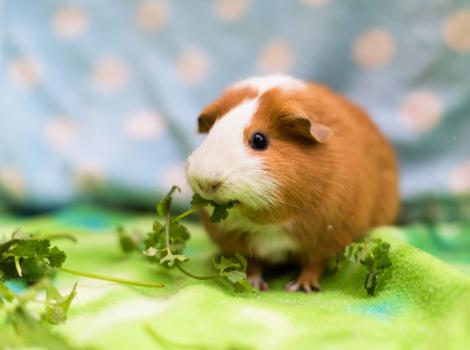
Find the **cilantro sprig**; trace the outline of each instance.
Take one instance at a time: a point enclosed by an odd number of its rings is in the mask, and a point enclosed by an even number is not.
[[[61,267],[66,258],[65,253],[56,246],[51,245],[50,239],[53,236],[61,238],[71,238],[67,235],[52,235],[44,237],[35,237],[16,229],[9,239],[0,241],[0,309],[5,310],[7,323],[12,326],[21,340],[26,345],[34,346],[41,345],[52,349],[65,348],[72,348],[66,341],[50,332],[46,325],[51,324],[61,324],[66,320],[69,307],[76,294],[76,283],[67,295],[61,295],[52,282],[51,278],[57,269]],[[8,285],[13,281],[26,284],[25,290],[18,293]],[[29,306],[34,302],[35,308]]]
[[[0,309],[4,308],[6,315],[6,326],[10,326],[14,329],[14,333],[4,333],[11,336],[2,337],[0,344],[6,348],[13,348],[17,346],[37,347],[51,349],[78,349],[68,343],[66,339],[52,331],[48,326],[60,324],[66,321],[69,308],[76,294],[76,283],[72,288],[68,294],[62,296],[54,286],[49,278],[44,278],[30,286],[23,293],[16,293],[4,283],[0,281]],[[34,303],[34,307],[30,306]]]
[[[15,331],[10,337],[0,337],[0,348],[7,347],[12,347],[12,343],[30,346],[39,346],[49,349],[71,349],[75,348],[64,339],[52,332],[46,325],[56,325],[65,322],[69,308],[76,294],[77,283],[74,285],[69,293],[62,296],[52,282],[52,278],[58,270],[85,277],[109,281],[122,284],[145,287],[163,287],[163,283],[135,281],[74,270],[63,266],[66,259],[66,254],[56,246],[51,244],[51,239],[58,238],[65,238],[76,242],[75,237],[67,234],[52,234],[45,236],[35,236],[27,234],[20,230],[16,230],[9,239],[0,240],[0,310],[5,311],[6,321]],[[24,290],[17,292],[11,286],[12,282],[24,284]],[[35,307],[30,307],[33,302]]]
[[[369,296],[373,296],[384,273],[388,268],[392,266],[392,262],[389,254],[390,248],[390,244],[378,238],[366,238],[361,241],[352,243],[346,247],[343,253],[330,261],[329,270],[334,273],[346,263],[348,262],[361,265],[366,271],[366,276],[364,282],[364,287]]]
[[[153,222],[152,230],[144,237],[139,238],[134,234],[128,232],[122,227],[118,228],[119,243],[123,251],[127,252],[134,251],[140,251],[151,260],[155,261],[168,268],[176,268],[189,277],[202,280],[217,279],[222,279],[232,284],[236,290],[253,290],[247,279],[246,274],[247,263],[245,258],[239,254],[229,257],[213,258],[212,263],[214,274],[206,276],[195,275],[183,266],[189,259],[183,252],[191,235],[185,225],[181,223],[182,219],[192,214],[197,210],[207,206],[214,207],[211,216],[211,221],[217,223],[228,217],[228,210],[234,206],[234,202],[222,205],[210,200],[206,200],[196,193],[191,200],[192,208],[176,216],[171,215],[171,206],[174,193],[181,191],[177,186],[173,186],[167,194],[156,206],[156,214],[165,220],[162,224],[158,219]]]
[[[27,234],[17,229],[11,236],[11,238],[0,243],[0,281],[4,281],[17,278],[21,278],[28,283],[33,284],[43,277],[52,275],[56,269],[61,267],[66,258],[65,253],[56,246],[52,246],[49,239],[43,238],[37,238]]]

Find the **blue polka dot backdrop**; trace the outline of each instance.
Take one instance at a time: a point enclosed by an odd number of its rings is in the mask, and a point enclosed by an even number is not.
[[[201,140],[196,133],[196,119],[201,108],[215,98],[227,84],[257,74],[285,73],[326,84],[364,107],[394,144],[400,159],[403,197],[409,198],[427,193],[468,193],[470,187],[470,0],[418,0],[414,1],[332,0],[209,0],[192,1],[178,0],[69,0],[3,0],[0,11],[1,68],[0,75],[0,198],[7,205],[40,208],[54,207],[85,198],[112,203],[148,205],[173,184],[182,186],[183,198],[191,195],[185,180],[185,158]]]

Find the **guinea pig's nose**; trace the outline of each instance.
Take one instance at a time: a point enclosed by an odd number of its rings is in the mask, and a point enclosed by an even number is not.
[[[199,180],[198,183],[198,185],[202,192],[209,193],[213,193],[217,191],[222,185],[222,181],[216,180]]]

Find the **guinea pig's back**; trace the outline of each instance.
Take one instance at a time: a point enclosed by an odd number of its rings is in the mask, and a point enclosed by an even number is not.
[[[318,85],[312,85],[312,88],[323,95],[323,109],[327,111],[334,111],[334,113],[323,113],[324,122],[331,127],[336,135],[330,140],[335,143],[338,152],[343,154],[344,167],[339,167],[338,171],[345,173],[339,175],[345,178],[356,177],[357,194],[356,203],[360,209],[363,202],[362,210],[367,219],[369,227],[392,224],[397,214],[399,200],[398,177],[398,166],[394,150],[389,142],[373,121],[364,110],[349,100],[325,87]]]
[[[362,135],[363,143],[363,151],[365,156],[371,163],[373,170],[368,179],[376,183],[375,205],[371,217],[371,225],[375,226],[393,223],[398,211],[399,201],[398,170],[398,166],[396,156],[392,146],[377,126],[363,109],[348,101],[345,106],[351,111],[351,115],[357,120],[356,124],[358,133]]]

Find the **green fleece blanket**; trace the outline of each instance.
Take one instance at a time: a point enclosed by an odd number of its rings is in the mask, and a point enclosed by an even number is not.
[[[393,265],[388,274],[381,282],[376,296],[368,297],[363,287],[364,270],[351,266],[321,280],[322,292],[309,294],[284,292],[283,285],[293,278],[292,274],[278,276],[270,282],[271,290],[263,293],[235,293],[228,287],[216,282],[195,281],[178,272],[153,265],[137,254],[126,256],[120,251],[113,229],[118,223],[130,228],[147,230],[151,225],[153,216],[100,210],[96,208],[82,207],[65,210],[48,216],[19,219],[6,214],[0,215],[0,232],[6,235],[18,226],[29,232],[72,232],[78,237],[79,243],[56,242],[68,255],[65,266],[79,270],[147,281],[162,281],[166,287],[158,289],[131,287],[80,277],[61,272],[57,275],[56,283],[60,290],[67,291],[78,281],[78,291],[65,324],[53,327],[55,332],[64,336],[75,346],[102,349],[359,349],[470,349],[470,226],[462,224],[377,229],[372,234],[390,242]],[[216,251],[199,226],[190,224],[192,236],[187,251],[191,259],[187,269],[202,274],[208,271],[210,258]],[[24,344],[30,346],[36,345],[32,339],[23,339]],[[416,246],[431,252],[435,257],[415,247]]]

